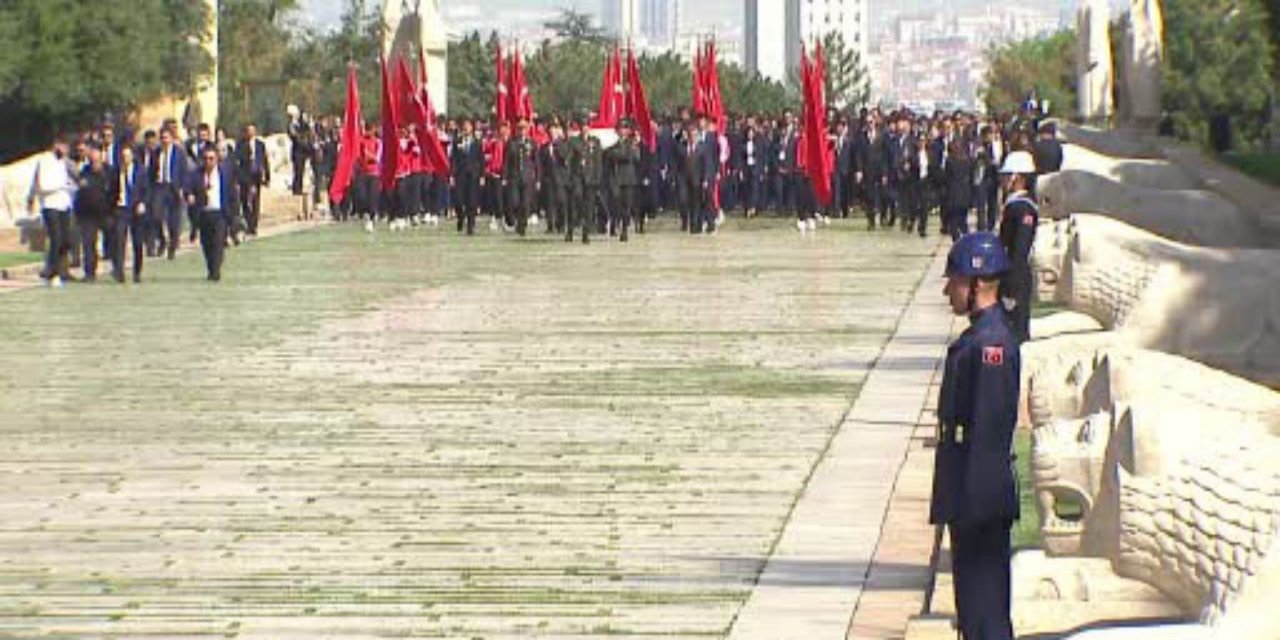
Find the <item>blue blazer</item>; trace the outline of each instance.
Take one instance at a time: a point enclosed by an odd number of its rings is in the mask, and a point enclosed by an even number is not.
[[[172,153],[170,159],[170,181],[172,185],[180,188],[187,183],[187,154],[181,146],[175,143],[172,147]],[[161,174],[160,165],[162,161],[164,152],[163,147],[157,147],[154,153],[151,168],[150,183],[157,187],[161,187]]]
[[[150,191],[150,176],[145,165],[135,160],[132,167],[132,181],[125,184],[125,206],[131,212],[136,211],[137,205],[141,203],[147,203]],[[120,173],[123,169],[119,164],[108,169],[110,184],[109,191],[112,207],[115,208],[120,199]]]
[[[239,196],[236,166],[230,162],[223,162],[219,164],[219,186],[220,191],[223,217],[229,219],[238,216],[239,210]],[[195,200],[194,210],[201,213],[205,211],[209,199],[204,178],[205,174],[204,169],[191,172],[187,186],[187,191]]]

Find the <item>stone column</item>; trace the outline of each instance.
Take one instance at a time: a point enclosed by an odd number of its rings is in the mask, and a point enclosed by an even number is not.
[[[219,0],[203,0],[210,14],[204,47],[213,62],[207,74],[197,80],[195,93],[190,102],[190,107],[198,113],[200,122],[206,123],[216,129],[219,114],[218,109],[218,72]]]
[[[1135,125],[1145,128],[1154,127],[1159,121],[1162,113],[1161,94],[1161,72],[1163,57],[1163,17],[1159,0],[1130,0],[1130,6],[1124,64],[1124,80],[1129,103],[1126,113]]]
[[[1081,120],[1087,124],[1105,125],[1113,112],[1113,64],[1110,40],[1110,10],[1106,0],[1087,0],[1081,5],[1077,18],[1077,31],[1078,37],[1077,54],[1078,109]]]
[[[382,4],[382,21],[384,29],[382,52],[389,60],[398,55],[410,61],[416,60],[420,46],[427,59],[428,89],[433,103],[438,111],[447,112],[447,32],[439,14],[438,0],[385,0]]]

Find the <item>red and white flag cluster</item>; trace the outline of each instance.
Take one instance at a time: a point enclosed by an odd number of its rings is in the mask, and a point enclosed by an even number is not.
[[[656,149],[656,127],[649,107],[638,64],[633,50],[628,49],[625,73],[619,49],[615,48],[605,67],[596,116],[590,124],[592,128],[614,129],[624,117],[631,119],[642,140],[651,151]]]
[[[719,84],[716,47],[714,41],[709,41],[695,54],[693,92],[691,105],[694,113],[699,116],[705,116],[715,121],[720,132],[725,132],[726,116]]]

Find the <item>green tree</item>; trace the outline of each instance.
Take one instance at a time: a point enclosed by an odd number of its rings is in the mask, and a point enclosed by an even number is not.
[[[1039,98],[1061,108],[1076,104],[1075,49],[1077,37],[1073,30],[1065,30],[1051,35],[1015,42],[987,51],[989,68],[980,94],[989,110],[995,112],[1014,111],[1030,91],[1034,91]]]
[[[610,38],[603,29],[594,23],[593,16],[582,13],[572,8],[562,8],[556,18],[544,23],[543,27],[554,32],[558,40],[584,41],[602,44],[609,42]]]
[[[220,124],[231,133],[252,121],[264,131],[279,130],[283,124],[283,113],[286,96],[285,64],[296,36],[282,24],[284,6],[274,0],[223,0],[219,6],[219,102]]]
[[[1269,120],[1269,88],[1274,86],[1272,42],[1269,37],[1266,16],[1260,0],[1166,0],[1164,4],[1165,20],[1165,55],[1163,75],[1163,106],[1172,116],[1176,132],[1182,137],[1207,145],[1210,119],[1218,114],[1231,118],[1234,139],[1247,148],[1263,142]]]
[[[540,114],[568,114],[597,106],[600,84],[609,51],[602,43],[585,40],[569,40],[557,43],[544,42],[537,52],[526,60],[526,74],[532,95],[535,110]]]
[[[456,117],[487,118],[492,110],[494,95],[494,54],[482,40],[479,32],[472,32],[461,39],[448,45],[448,113]]]
[[[721,94],[727,111],[733,113],[778,113],[787,108],[792,108],[799,104],[799,92],[790,90],[786,85],[766,78],[758,74],[749,74],[740,66],[734,64],[718,63],[717,70],[721,85]],[[692,79],[686,79],[687,86]]]
[[[692,92],[692,66],[672,52],[666,52],[658,56],[643,56],[638,62],[647,97],[652,111],[656,114],[674,114],[690,103]]]
[[[827,102],[841,109],[856,109],[866,105],[870,98],[870,84],[868,71],[857,50],[847,46],[841,33],[837,31],[830,31],[821,39],[826,64],[824,85]]]
[[[45,146],[54,130],[84,127],[108,113],[124,115],[143,104],[166,95],[190,95],[210,61],[202,46],[209,17],[204,4],[163,0],[115,0],[111,2],[82,2],[75,0],[6,0],[0,8],[0,36],[6,44],[0,50],[0,159]]]

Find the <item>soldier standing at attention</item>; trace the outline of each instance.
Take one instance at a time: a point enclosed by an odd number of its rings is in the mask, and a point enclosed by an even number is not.
[[[968,315],[971,325],[948,349],[938,404],[939,429],[929,523],[947,526],[950,534],[959,633],[964,640],[1012,640],[1010,563],[1011,559],[1010,528],[1020,514],[1012,452],[1012,439],[1017,417],[1020,368],[1019,342],[1010,330],[999,298],[1000,277],[1008,270],[1008,259],[998,239],[988,231],[965,235],[954,244],[947,259],[945,294],[955,315]]]
[[[508,191],[507,201],[514,211],[517,232],[521,237],[526,234],[529,217],[535,205],[537,190],[539,186],[536,152],[536,146],[529,136],[529,122],[525,119],[520,119],[517,135],[507,143],[503,179]]]
[[[567,149],[569,160],[569,191],[568,202],[570,219],[567,227],[565,241],[572,241],[575,227],[580,225],[582,230],[582,243],[589,244],[589,231],[594,222],[603,176],[603,149],[598,139],[585,133],[588,119],[582,116],[573,126]]]
[[[619,239],[623,242],[628,241],[628,229],[636,208],[636,195],[639,184],[640,151],[633,133],[631,120],[623,118],[618,125],[619,142],[605,154],[611,170],[611,186],[613,190],[613,200],[621,226]]]
[[[1031,296],[1034,283],[1030,260],[1039,218],[1038,207],[1031,192],[1036,174],[1036,166],[1031,154],[1025,151],[1010,153],[1001,169],[1004,190],[1008,195],[1002,214],[999,229],[999,238],[1008,256],[1011,265],[1008,273],[1001,283],[1000,295],[1008,312],[1013,333],[1022,341],[1028,340],[1030,335]]]

